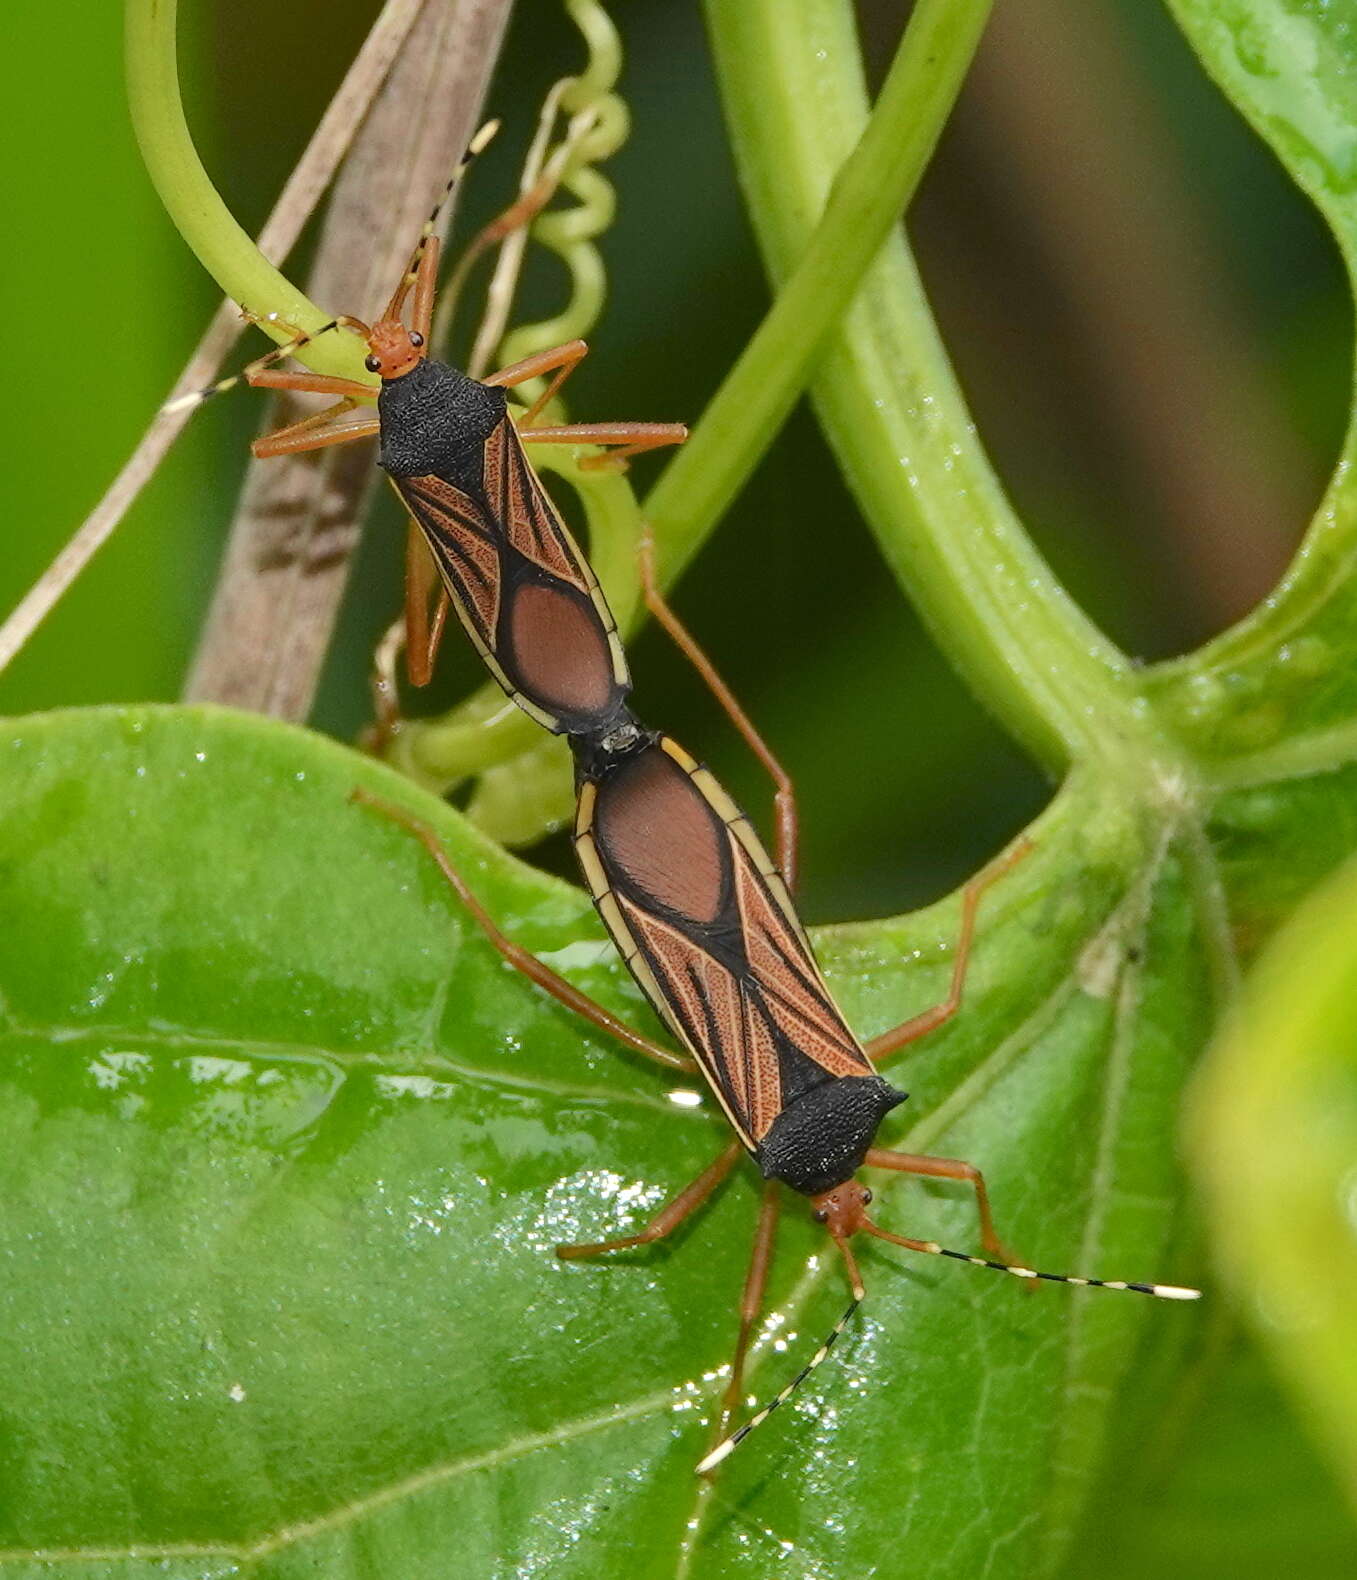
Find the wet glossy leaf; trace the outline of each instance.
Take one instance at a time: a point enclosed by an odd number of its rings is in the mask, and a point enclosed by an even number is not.
[[[363,782],[422,808],[518,938],[630,1015],[642,1013],[576,893],[519,867],[385,771],[317,737],[229,714],[168,710],[47,716],[14,725],[4,740],[0,884],[11,947],[4,956],[4,1299],[6,1436],[3,1551],[69,1552],[72,1574],[105,1553],[107,1574],[356,1573],[444,1574],[452,1550],[468,1575],[599,1573],[600,1551],[626,1548],[631,1573],[672,1574],[700,1513],[698,1572],[756,1573],[794,1550],[804,1573],[833,1573],[842,1544],[883,1563],[904,1529],[923,1552],[977,1552],[1055,1501],[1074,1509],[1137,1340],[1189,1330],[1193,1311],[1021,1286],[963,1267],[868,1253],[872,1301],[834,1369],[741,1457],[707,1500],[692,1475],[715,1371],[725,1362],[755,1197],[745,1176],[670,1249],[597,1267],[558,1264],[553,1243],[630,1226],[701,1166],[723,1139],[711,1113],[673,1103],[674,1079],[604,1046],[502,964],[466,920],[422,849],[404,831],[346,799]],[[1175,842],[1158,838],[1129,892],[1117,877],[1144,850],[1139,829],[1108,800],[1072,787],[1043,824],[1040,849],[993,897],[968,1016],[908,1064],[912,1099],[888,1139],[984,1159],[1006,1233],[1037,1262],[1139,1276],[1165,1274],[1177,1177],[1167,1144],[1184,1064],[1207,1019],[1200,951]],[[954,910],[844,929],[826,939],[827,964],[854,1021],[868,1031],[939,994]],[[842,1279],[803,1213],[786,1223],[758,1388],[777,1383],[842,1308]],[[974,1213],[962,1193],[886,1186],[882,1217],[969,1246]],[[958,1550],[957,1518],[980,1488],[986,1513]]]
[[[553,1244],[634,1227],[713,1155],[725,1132],[681,1081],[608,1047],[504,966],[470,925],[416,841],[347,798],[366,783],[425,815],[513,935],[621,1012],[650,1024],[578,893],[516,865],[385,770],[316,737],[221,712],[63,714],[13,723],[0,741],[4,1180],[0,1551],[14,1576],[57,1577],[515,1576],[916,1577],[1084,1575],[1100,1535],[1087,1511],[1181,1401],[1186,1358],[1210,1340],[1209,1315],[1124,1297],[1043,1289],[877,1247],[863,1254],[872,1298],[831,1366],[704,1491],[691,1476],[730,1341],[756,1195],[748,1170],[673,1245],[604,1266],[560,1265]],[[1105,728],[1034,831],[1038,850],[989,900],[965,1016],[908,1058],[900,1079],[913,1096],[882,1132],[888,1143],[973,1157],[986,1167],[1003,1233],[1039,1266],[1124,1277],[1194,1278],[1204,1258],[1183,1240],[1175,1137],[1180,1090],[1242,962],[1356,841],[1352,471],[1344,468],[1281,595],[1203,654],[1129,680],[1132,731]],[[1204,62],[1321,205],[1346,245],[1357,241],[1350,0],[1172,0]],[[854,1025],[869,1034],[941,996],[957,914],[952,903],[919,916],[832,930],[821,939],[828,973]],[[764,1395],[788,1375],[842,1309],[842,1278],[805,1214],[788,1214],[751,1386]],[[894,1181],[882,1188],[881,1219],[962,1247],[974,1244],[973,1208],[962,1192]],[[962,630],[951,646],[1024,688],[1061,692],[1060,666]],[[904,476],[896,456],[849,467],[868,507],[887,517]],[[913,290],[914,345],[934,344],[901,249],[872,286]],[[937,350],[907,394],[917,412],[936,411],[949,376]],[[1264,1245],[1243,1276],[1276,1279]]]

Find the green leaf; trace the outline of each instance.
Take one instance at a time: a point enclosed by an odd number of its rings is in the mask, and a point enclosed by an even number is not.
[[[1251,1580],[1272,1580],[1287,1572],[1313,1580],[1339,1580],[1357,1569],[1357,1536],[1339,1495],[1292,1418],[1256,1350],[1235,1336],[1210,1345],[1202,1363],[1185,1372],[1176,1407],[1163,1418],[1153,1451],[1127,1466],[1082,1535],[1068,1570],[1072,1578],[1096,1572],[1101,1580]]]
[[[884,1248],[863,1252],[871,1298],[835,1364],[704,1492],[691,1472],[730,1342],[757,1192],[747,1169],[673,1246],[600,1266],[559,1264],[554,1243],[626,1231],[695,1173],[726,1139],[714,1114],[673,1104],[674,1077],[608,1047],[503,964],[470,924],[417,841],[347,797],[362,783],[421,811],[513,935],[616,1009],[649,1024],[578,892],[522,868],[391,772],[307,733],[221,711],[151,710],[54,714],[13,724],[1,743],[0,882],[12,949],[0,964],[4,1017],[3,1393],[7,1427],[0,1553],[52,1575],[444,1575],[452,1552],[465,1576],[600,1574],[608,1551],[632,1574],[764,1574],[796,1553],[803,1574],[835,1573],[846,1540],[864,1572],[910,1547],[916,1573],[1027,1573],[1038,1511],[1083,1485],[1138,1342],[1170,1343],[1197,1315],[1124,1296],[1026,1290],[1009,1279]],[[889,1143],[983,1159],[1004,1234],[1039,1265],[1137,1277],[1174,1274],[1168,1241],[1178,1183],[1167,1137],[1185,1061],[1207,1018],[1201,944],[1184,899],[1188,871],[1174,840],[1152,841],[1103,792],[1072,784],[1037,829],[1039,848],[988,900],[966,1015],[907,1062],[912,1100],[882,1132]],[[826,965],[856,1026],[871,1032],[942,994],[957,915],[951,904],[916,918],[842,928],[824,938]],[[805,1212],[787,1213],[755,1388],[780,1383],[842,1310],[843,1278]],[[962,1190],[886,1182],[878,1215],[899,1229],[974,1244],[974,1208]]]
[[[1350,424],[1338,466],[1300,552],[1278,589],[1250,616],[1191,658],[1161,667],[1151,686],[1166,721],[1176,724],[1200,758],[1234,759],[1233,772],[1272,778],[1310,773],[1352,759],[1357,748],[1352,714],[1357,686],[1350,660],[1357,609],[1357,584],[1353,577],[1353,526],[1357,513],[1357,429]],[[1210,74],[1271,147],[1331,226],[1351,278],[1357,254],[1357,58],[1352,43],[1357,24],[1355,0],[1168,0],[1170,8]]]
[[[1303,906],[1267,951],[1203,1071],[1193,1115],[1195,1151],[1211,1205],[1222,1268],[1340,1471],[1357,1509],[1357,1350],[1353,1343],[1353,1313],[1357,1308],[1357,868],[1349,864]]]
[[[873,1244],[862,1251],[870,1298],[833,1362],[706,1487],[691,1475],[732,1338],[758,1184],[745,1169],[673,1244],[599,1265],[560,1264],[554,1243],[628,1232],[699,1170],[727,1136],[709,1105],[672,1100],[687,1084],[611,1048],[501,963],[408,833],[349,800],[363,784],[419,811],[512,935],[616,1010],[654,1029],[578,892],[519,866],[390,771],[308,734],[220,712],[169,710],[55,715],[16,723],[0,742],[0,897],[13,945],[0,960],[4,1050],[4,1411],[0,1553],[19,1576],[441,1576],[820,1577],[876,1573],[1025,1580],[1087,1573],[1091,1509],[1108,1508],[1171,1414],[1192,1422],[1191,1381],[1223,1318],[1126,1296],[1044,1289]],[[1194,1280],[1204,1263],[1183,1220],[1175,1140],[1181,1089],[1242,964],[1357,839],[1356,514],[1343,468],[1284,588],[1250,620],[1183,662],[1141,673],[1088,624],[1025,539],[976,438],[903,241],[894,241],[829,347],[814,386],[818,411],[889,563],[981,697],[1066,782],[1033,831],[1036,852],[987,899],[964,1014],[912,1053],[899,1077],[913,1097],[882,1129],[883,1143],[973,1158],[985,1167],[1003,1235],[1038,1267],[1113,1277]],[[708,0],[753,217],[776,279],[792,277],[866,112],[850,9],[842,0]],[[1316,197],[1351,251],[1349,0],[1177,0],[1175,10],[1207,65]],[[870,1035],[943,996],[957,920],[955,899],[917,916],[831,929],[819,938],[830,982],[855,1027]],[[787,1212],[750,1385],[764,1397],[791,1374],[842,1310],[844,1282],[821,1232],[795,1210]],[[1227,1145],[1261,1130],[1269,1101],[1295,1133],[1352,1044],[1322,1043],[1347,1007],[1332,975],[1323,1023],[1296,1013],[1298,964],[1258,989],[1294,1055],[1233,1092]],[[967,1192],[894,1179],[881,1186],[881,1221],[965,1249],[976,1242]],[[1288,1251],[1275,1234],[1225,1252],[1233,1281],[1290,1289]],[[1334,1245],[1332,1154],[1319,1145],[1291,1184]],[[1350,1442],[1345,1389],[1334,1389],[1325,1420],[1330,1448]],[[1336,974],[1337,944],[1310,933],[1313,957]]]

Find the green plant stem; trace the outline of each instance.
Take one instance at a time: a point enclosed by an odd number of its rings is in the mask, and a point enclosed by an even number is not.
[[[1146,733],[1127,662],[1073,604],[1024,534],[985,456],[942,346],[903,236],[895,233],[868,272],[854,305],[836,324],[814,375],[813,395],[819,417],[891,568],[973,690],[1052,773],[1084,751],[1121,753],[1121,742]],[[826,254],[857,285],[849,260],[859,259],[863,220],[837,214],[848,166],[835,180],[836,167],[868,117],[851,5],[845,0],[809,0],[790,8],[775,0],[707,0],[707,14],[724,100],[755,227],[774,282],[786,282],[759,342],[765,374],[790,384],[784,346],[806,327],[791,310],[772,333],[775,317],[813,263]],[[898,139],[907,133],[929,149],[976,43],[988,4],[917,5],[901,54],[853,159],[861,158],[877,123]],[[693,452],[681,457],[662,484],[666,515],[680,517],[679,553],[688,552],[704,503],[688,493],[675,500],[677,465],[696,462]],[[929,80],[897,108],[888,96],[898,75],[914,68]]]
[[[803,390],[833,326],[848,307],[867,269],[914,191],[952,105],[988,14],[990,0],[920,0],[871,118],[855,149],[844,148],[834,159],[843,164],[826,203],[820,191],[809,214],[825,211],[769,312],[643,507],[655,530],[660,578],[670,584],[698,551],[763,454]],[[415,724],[394,743],[390,759],[425,783],[448,782],[452,777],[504,762],[521,740],[521,727],[495,710],[488,694],[481,692],[440,721]],[[612,585],[602,578],[611,599],[620,586],[636,587],[634,564]],[[614,605],[623,638],[630,634],[634,620]]]
[[[900,237],[891,235],[936,143],[983,30],[990,0],[920,0],[869,119],[850,9],[843,0],[708,0],[708,14],[734,139],[758,231],[779,289],[773,306],[643,507],[656,532],[662,582],[673,582],[705,541],[768,446],[822,358],[834,368],[816,383],[830,404],[835,442],[890,562],[978,693],[1052,771],[1062,770],[1088,734],[1118,741],[1142,733],[1122,688],[1129,669],[1065,596],[1023,535],[978,447]],[[470,707],[414,729],[394,747],[393,760],[428,784],[506,761],[522,740],[521,727],[479,693]],[[851,305],[865,278],[872,299]],[[610,591],[635,581],[634,567]],[[633,623],[619,610],[624,638]]]
[[[185,119],[178,81],[176,32],[177,0],[126,0],[126,72],[131,118],[145,164],[164,206],[187,243],[229,297],[259,316],[276,313],[288,325],[315,331],[330,319],[270,264],[232,216],[203,169]],[[363,367],[363,347],[351,336],[327,335],[300,349],[298,358],[317,371],[372,382]],[[260,327],[280,344],[292,338],[291,329],[265,323]]]
[[[800,395],[830,333],[851,302],[864,275],[912,195],[956,96],[989,10],[989,0],[920,0],[865,131],[843,163],[829,193],[807,214],[807,235],[794,270],[785,271],[775,303],[703,414],[692,435],[645,502],[647,514],[655,526],[662,576],[671,580],[690,561],[759,460]],[[709,8],[714,36],[722,37],[721,14],[728,15],[731,34],[739,31],[746,0],[719,0]],[[803,7],[756,0],[749,10],[779,10],[790,28],[800,27]],[[768,88],[780,69],[775,61],[747,62],[751,77]],[[815,114],[808,100],[800,113]]]

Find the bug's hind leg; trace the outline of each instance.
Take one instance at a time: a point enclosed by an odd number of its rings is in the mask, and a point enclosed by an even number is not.
[[[568,1260],[585,1259],[615,1251],[633,1248],[652,1243],[669,1235],[687,1218],[702,1206],[729,1174],[743,1151],[740,1142],[731,1142],[712,1163],[675,1197],[638,1233],[602,1242],[557,1245],[556,1256]]]
[[[423,533],[413,520],[408,523],[406,549],[404,625],[407,673],[412,686],[423,687],[429,683],[450,608],[450,599]]]
[[[973,939],[976,914],[981,897],[988,888],[1034,848],[1026,837],[1020,839],[1003,855],[969,881],[963,891],[961,920],[951,983],[946,999],[865,1042],[865,1050],[874,1062],[880,1062],[949,1020],[960,1008]]]
[[[695,1072],[695,1063],[636,1032],[503,933],[448,856],[433,829],[401,807],[361,788],[352,791],[351,799],[378,812],[401,825],[423,844],[492,946],[515,968],[567,1007],[630,1048],[671,1069]]]
[[[1022,1259],[1010,1251],[999,1237],[993,1223],[987,1187],[983,1174],[974,1164],[961,1160],[896,1152],[881,1148],[870,1148],[864,1160],[864,1166],[888,1169],[920,1177],[947,1179],[969,1184],[975,1193],[980,1223],[980,1236],[982,1247],[997,1260],[1013,1266],[1025,1265]]]
[[[404,603],[401,615],[387,628],[374,650],[370,683],[374,706],[374,723],[364,731],[363,746],[374,755],[382,756],[401,727],[400,692],[397,675],[400,657],[404,653],[407,678],[412,686],[421,687],[429,684],[451,603],[422,532],[412,520],[407,528]]]

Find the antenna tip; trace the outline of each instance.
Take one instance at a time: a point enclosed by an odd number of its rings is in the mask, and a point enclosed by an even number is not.
[[[733,1435],[724,1440],[695,1467],[695,1474],[704,1475],[708,1474],[732,1452],[737,1441],[737,1437]]]
[[[1202,1298],[1202,1291],[1194,1288],[1176,1286],[1154,1285],[1152,1289],[1154,1294],[1160,1298],[1181,1301],[1195,1301]]]
[[[498,133],[501,127],[501,121],[496,118],[487,122],[476,132],[469,145],[468,152],[472,154],[479,154]]]

